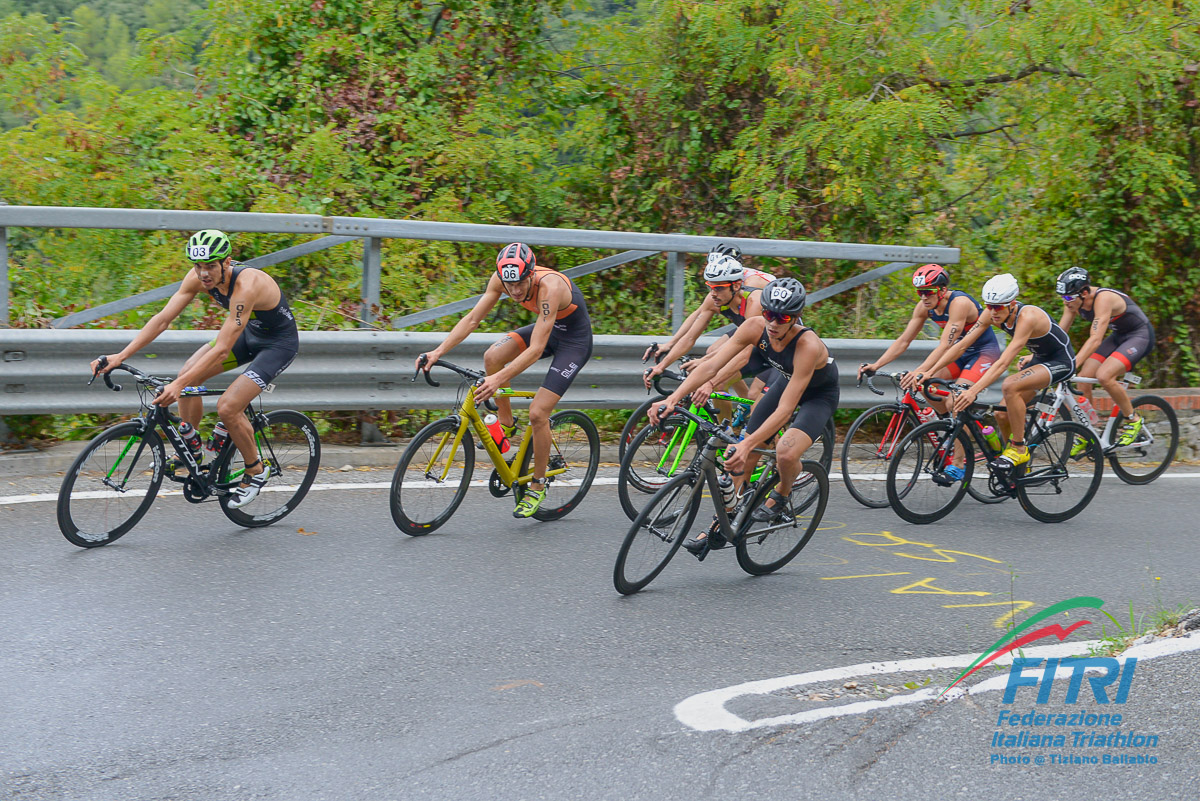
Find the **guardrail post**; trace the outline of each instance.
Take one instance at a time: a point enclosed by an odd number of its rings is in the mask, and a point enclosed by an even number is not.
[[[671,317],[672,331],[677,330],[684,320],[685,286],[682,260],[678,252],[667,252],[667,294],[664,314],[669,313]]]
[[[375,237],[370,237],[363,240],[364,246],[363,252],[362,307],[360,316],[363,322],[362,327],[371,327],[374,317],[374,309],[379,308],[381,287],[381,251],[382,239]]]
[[[9,327],[11,318],[10,313],[10,292],[7,238],[7,228],[0,225],[0,329]]]

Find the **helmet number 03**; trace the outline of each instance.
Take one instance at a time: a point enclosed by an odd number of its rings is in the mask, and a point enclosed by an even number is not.
[[[188,255],[191,260],[196,261],[203,261],[208,259],[210,250],[208,245],[192,244],[188,246]]]
[[[506,282],[518,282],[520,279],[520,269],[514,265],[506,265],[501,268],[501,279]]]

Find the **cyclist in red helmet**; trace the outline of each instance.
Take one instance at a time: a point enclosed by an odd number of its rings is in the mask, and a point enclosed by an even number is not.
[[[416,365],[427,370],[476,330],[486,316],[505,295],[536,315],[536,321],[506,335],[485,352],[484,360],[487,379],[476,389],[475,398],[480,401],[487,399],[540,359],[553,357],[546,377],[531,403],[529,413],[534,453],[534,477],[513,514],[519,518],[532,517],[546,497],[545,475],[550,456],[551,440],[549,418],[561,398],[592,354],[593,334],[586,302],[578,287],[565,275],[553,269],[537,266],[534,254],[527,244],[513,243],[501,249],[485,291],[472,310],[458,322],[440,346],[418,357]],[[516,430],[510,402],[505,396],[496,399],[498,416],[507,436],[513,437]]]

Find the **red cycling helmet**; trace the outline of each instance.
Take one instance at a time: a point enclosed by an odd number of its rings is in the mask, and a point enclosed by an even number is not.
[[[912,281],[914,287],[920,289],[935,287],[948,287],[949,279],[948,274],[944,268],[937,264],[927,264],[918,268],[913,274]]]
[[[513,243],[504,247],[498,255],[496,263],[496,271],[502,281],[508,283],[516,283],[531,275],[535,267],[535,257],[530,247],[522,243]]]

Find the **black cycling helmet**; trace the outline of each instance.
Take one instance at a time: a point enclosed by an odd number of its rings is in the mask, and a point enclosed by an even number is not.
[[[729,257],[741,261],[742,255],[740,250],[737,246],[720,243],[710,249],[708,256],[708,261],[711,262],[720,257]]]
[[[761,305],[764,310],[776,313],[796,316],[800,315],[806,304],[806,291],[802,283],[790,276],[772,281],[764,287],[761,293]]]
[[[1071,267],[1061,273],[1058,277],[1056,283],[1056,293],[1060,295],[1076,295],[1083,289],[1090,286],[1090,279],[1087,271],[1079,267]]]

